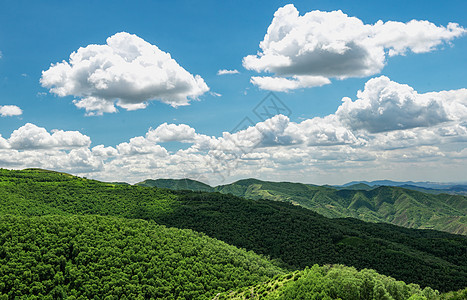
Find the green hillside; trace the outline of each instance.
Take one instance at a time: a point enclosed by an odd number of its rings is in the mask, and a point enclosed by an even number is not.
[[[444,194],[436,195],[395,187],[380,187],[370,190],[355,190],[353,186],[350,190],[338,190],[331,188],[313,186],[296,183],[287,183],[265,182],[257,180],[242,180],[229,185],[216,187],[216,190],[223,193],[231,193],[238,196],[254,199],[267,199],[295,203],[329,217],[351,217],[370,222],[386,222],[410,228],[426,228],[440,230],[458,234],[467,234],[467,196],[453,195]]]
[[[413,230],[392,225],[367,223],[353,219],[329,219],[299,206],[279,201],[249,200],[219,193],[177,192],[162,189],[110,184],[81,178],[65,174],[33,170],[19,171],[0,170],[0,215],[10,214],[28,216],[57,215],[65,216],[94,214],[152,221],[168,226],[192,229],[231,244],[269,257],[291,271],[316,264],[343,264],[361,269],[370,268],[408,283],[416,283],[424,287],[429,286],[444,292],[467,287],[467,237],[429,230]]]
[[[0,169],[0,214],[16,214],[30,216],[37,216],[49,214],[60,214],[64,215],[81,214],[89,214],[110,215],[128,218],[138,218],[148,212],[154,215],[149,216],[145,215],[146,219],[161,214],[169,213],[177,203],[177,197],[169,191],[161,189],[153,189],[135,186],[105,183],[72,176],[67,174],[38,170],[11,171]]]
[[[26,217],[6,215],[0,217],[0,299],[100,299],[212,299],[217,293],[234,288],[260,283],[275,275],[283,274],[282,270],[264,258],[253,253],[244,251],[190,230],[183,230],[162,226],[148,221],[96,216],[58,216]]]
[[[145,186],[153,186],[169,188],[174,190],[215,191],[226,194],[230,194],[251,199],[264,199],[287,202],[305,207],[327,217],[334,218],[350,217],[370,222],[384,222],[410,228],[427,229],[434,229],[457,234],[467,235],[467,197],[459,195],[437,194],[430,194],[398,187],[383,186],[372,188],[365,184],[358,184],[345,188],[336,188],[328,186],[320,186],[283,182],[270,182],[253,179],[245,179],[231,184],[219,186],[209,189],[203,184],[204,189],[188,188],[179,188],[176,181],[165,180],[163,185],[147,181]],[[197,185],[190,183],[193,187]]]
[[[365,269],[361,271],[340,265],[326,266],[321,267],[315,265],[310,268],[280,276],[276,276],[273,280],[253,286],[245,288],[232,292],[225,292],[219,295],[216,299],[280,299],[288,300],[303,299],[393,299],[397,300],[412,299],[440,299],[439,293],[430,288],[421,289],[418,285],[410,284],[408,285],[403,282],[394,279],[377,273],[373,270]]]
[[[290,269],[297,269],[316,264],[342,264],[359,268],[371,268],[381,273],[409,283],[417,283],[423,286],[430,286],[442,291],[457,290],[467,286],[467,237],[431,230],[416,230],[383,223],[375,224],[352,219],[330,219],[298,206],[283,202],[263,200],[247,200],[230,195],[211,193],[180,192],[179,206],[171,213],[160,217],[157,221],[170,226],[188,228],[205,233],[238,247],[248,249],[281,261]]]

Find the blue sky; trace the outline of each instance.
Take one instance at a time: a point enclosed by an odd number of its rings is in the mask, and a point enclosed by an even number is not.
[[[381,47],[386,54],[379,69],[364,68],[356,76],[348,70],[326,75],[310,65],[305,76],[318,76],[322,86],[308,83],[301,87],[289,89],[274,83],[274,92],[291,111],[284,122],[294,125],[318,117],[333,116],[326,121],[316,120],[300,127],[305,138],[274,131],[275,140],[292,141],[265,144],[264,136],[249,144],[247,153],[233,155],[236,162],[226,166],[238,170],[221,175],[211,170],[222,160],[231,161],[233,157],[223,157],[238,150],[218,145],[229,139],[222,134],[231,131],[247,116],[256,124],[261,122],[252,110],[269,92],[271,85],[252,84],[252,77],[282,78],[291,84],[297,81],[299,63],[283,73],[272,64],[260,67],[242,62],[245,57],[264,51],[260,47],[277,10],[292,2],[276,1],[136,1],[78,1],[67,3],[60,1],[33,2],[27,1],[4,1],[0,13],[0,106],[15,105],[23,111],[21,115],[6,115],[0,118],[0,133],[4,140],[0,168],[45,167],[100,179],[137,181],[148,177],[192,177],[214,183],[248,177],[321,183],[341,183],[349,180],[386,178],[400,180],[465,181],[465,173],[455,170],[460,164],[465,166],[465,115],[459,113],[449,114],[450,99],[455,97],[457,108],[465,109],[466,101],[462,89],[466,88],[467,41],[464,31],[450,37],[447,31],[436,36],[427,26],[426,33],[434,36],[411,44],[403,39],[414,39],[402,25],[399,35]],[[145,109],[129,110],[117,106],[114,113],[79,108],[72,102],[86,97],[74,90],[62,97],[50,90],[58,83],[40,84],[42,73],[56,63],[68,62],[71,53],[92,44],[105,45],[106,39],[122,32],[127,32],[169,54],[181,68],[193,76],[199,75],[209,89],[191,95],[188,105],[173,107],[173,96],[183,102],[181,95],[172,95],[162,103],[156,94],[146,102]],[[466,1],[395,1],[382,3],[371,1],[293,1],[300,17],[311,11],[329,12],[338,10],[371,26],[379,20],[407,23],[412,20],[427,20],[437,27],[458,23],[460,28],[467,26]],[[381,76],[388,77],[373,84],[406,84],[419,94],[444,91],[459,91],[453,96],[436,95],[431,106],[422,100],[417,100],[421,107],[415,114],[421,114],[428,109],[446,112],[446,117],[439,112],[437,122],[397,122],[401,126],[395,129],[389,124],[402,113],[396,111],[379,120],[360,120],[365,112],[356,111],[357,106],[348,114],[335,114],[345,96],[357,100],[357,90],[365,90],[365,83]],[[184,129],[212,139],[210,148],[202,148],[194,138],[160,137],[148,138],[148,131],[165,123],[188,126]],[[123,143],[136,147],[129,140],[135,137],[144,137],[151,150],[126,152],[117,146]],[[318,144],[309,140],[330,132],[339,142]],[[331,159],[318,155],[312,160],[303,159],[308,151],[337,154]],[[99,144],[109,148],[106,156],[99,156],[91,150]],[[351,142],[336,137],[346,129],[356,139]],[[450,142],[431,134],[450,129]],[[70,134],[57,142],[52,138],[54,129]],[[319,41],[318,33],[305,24],[300,30],[310,30],[308,37]],[[408,48],[391,57],[388,51],[394,45]],[[400,166],[392,168],[381,167],[391,163],[405,166],[410,171],[399,174]],[[217,75],[220,69],[238,70],[239,74]],[[411,144],[391,145],[396,140],[412,140]],[[27,127],[12,137],[12,133],[28,123],[37,127]],[[295,155],[282,161],[273,155],[285,156]],[[380,130],[374,126],[381,123],[389,123]],[[152,161],[153,165],[134,162],[142,160]],[[378,34],[382,37],[395,31],[389,30]],[[179,148],[191,153],[178,153]],[[5,157],[14,157],[20,164]],[[326,133],[316,132],[319,127]],[[418,152],[419,156],[407,157]],[[224,152],[217,157],[216,151]]]

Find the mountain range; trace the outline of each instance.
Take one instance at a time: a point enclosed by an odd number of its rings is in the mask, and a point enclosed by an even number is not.
[[[445,194],[462,195],[467,196],[467,183],[463,182],[453,183],[423,182],[406,181],[404,182],[387,180],[378,180],[374,181],[354,181],[338,186],[333,186],[334,188],[341,189],[371,189],[375,188],[379,186],[396,186],[419,191],[427,193],[436,194],[447,193]]]
[[[200,182],[188,179],[158,179],[156,180],[147,180],[136,184],[140,186],[166,188],[174,190],[185,190],[209,192],[218,192],[251,199],[264,199],[287,202],[309,209],[327,217],[334,218],[350,217],[370,222],[385,222],[409,228],[428,229],[435,229],[457,234],[467,235],[467,197],[460,195],[425,193],[404,187],[390,186],[376,186],[372,187],[365,183],[354,183],[345,187],[319,186],[308,184],[284,182],[273,182],[250,179],[241,180],[230,184],[213,187]]]

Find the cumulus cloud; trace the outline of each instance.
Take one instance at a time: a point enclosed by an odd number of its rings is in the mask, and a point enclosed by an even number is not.
[[[0,149],[5,149],[10,148],[10,146],[7,140],[2,137],[0,133]]]
[[[99,145],[94,147],[91,149],[93,155],[97,156],[98,157],[105,157],[103,158],[112,157],[118,155],[118,150],[117,150],[113,147],[106,147],[103,145]]]
[[[341,106],[337,109],[336,116],[345,124],[354,130],[363,129],[371,133],[413,128],[418,127],[428,127],[448,121],[456,121],[467,118],[467,89],[420,94],[411,87],[407,85],[394,82],[384,76],[371,79],[365,84],[364,90],[357,93],[357,100],[353,101],[349,98],[344,98]]]
[[[91,148],[91,141],[88,137],[76,131],[53,130],[49,132],[45,129],[29,123],[15,130],[8,139],[0,136],[0,167],[19,168],[38,167],[69,172],[102,180],[136,182],[149,178],[181,178],[188,177],[212,184],[218,184],[246,177],[258,177],[269,180],[284,180],[320,183],[332,183],[360,178],[364,174],[369,177],[396,177],[408,174],[423,178],[427,174],[432,174],[431,180],[444,180],[462,175],[463,169],[458,166],[465,164],[467,144],[467,98],[465,89],[424,93],[419,93],[409,86],[394,82],[383,76],[368,81],[354,102],[346,97],[334,114],[295,122],[285,115],[277,115],[236,132],[224,132],[216,136],[209,136],[198,132],[188,124],[172,124],[164,123],[154,128],[149,128],[144,136],[137,136],[113,146],[96,145]],[[171,151],[164,148],[161,144],[173,141],[189,144],[187,148]]]
[[[120,155],[132,155],[151,154],[155,154],[158,156],[166,156],[167,154],[166,149],[150,141],[143,137],[142,136],[131,138],[129,142],[121,143],[116,147]]]
[[[264,38],[260,43],[261,50],[258,54],[245,56],[242,64],[246,69],[262,72],[273,73],[277,76],[266,81],[265,77],[256,77],[251,81],[262,89],[269,89],[274,88],[273,82],[287,84],[287,89],[317,86],[312,84],[300,85],[297,76],[310,76],[343,79],[349,77],[358,77],[369,76],[380,72],[385,65],[387,56],[404,55],[408,52],[419,53],[432,51],[439,46],[465,34],[467,30],[452,22],[445,26],[438,26],[427,21],[413,20],[407,23],[391,21],[385,22],[379,21],[374,24],[365,24],[359,19],[355,17],[350,17],[341,11],[326,12],[322,11],[312,11],[300,16],[298,11],[292,3],[277,10]],[[277,77],[290,78],[288,83],[284,80],[280,82]]]
[[[330,115],[323,118],[318,117],[306,120],[300,123],[295,126],[291,126],[287,131],[294,134],[298,137],[296,139],[304,141],[308,146],[317,146],[350,145],[359,145],[365,143],[364,140],[358,138],[350,129],[346,127],[333,115]]]
[[[8,142],[11,148],[20,150],[27,149],[50,149],[54,148],[61,149],[69,149],[74,148],[87,147],[90,145],[91,141],[89,137],[77,131],[72,131],[54,130],[51,135],[45,128],[39,127],[30,123],[28,123],[18,129],[14,130],[9,139]]]
[[[22,115],[23,111],[18,106],[14,105],[7,105],[1,106],[0,104],[0,116],[4,117],[13,116],[17,116]]]
[[[156,142],[156,143],[173,141],[186,142],[192,141],[195,137],[195,129],[189,126],[184,124],[179,124],[181,125],[163,123],[156,128],[148,131],[146,135],[147,139]]]
[[[170,54],[149,43],[137,36],[124,32],[120,32],[108,38],[105,45],[90,45],[80,48],[71,54],[69,60],[54,64],[47,70],[42,72],[41,83],[43,87],[49,88],[50,92],[62,97],[67,96],[73,96],[79,98],[73,101],[77,107],[85,109],[89,115],[117,112],[115,104],[127,110],[143,109],[148,105],[148,101],[157,100],[175,107],[189,104],[190,100],[194,100],[209,90],[202,77],[198,75],[192,75],[177,63]]]
[[[328,78],[321,76],[292,76],[292,78],[277,77],[263,76],[265,77],[257,76],[252,76],[250,82],[252,83],[260,88],[264,90],[277,91],[285,92],[291,90],[302,88],[307,88],[320,86],[325,85],[330,83],[330,80]]]
[[[239,71],[235,69],[231,70],[224,69],[220,69],[219,71],[218,69],[217,75],[224,75],[235,74],[239,74]]]

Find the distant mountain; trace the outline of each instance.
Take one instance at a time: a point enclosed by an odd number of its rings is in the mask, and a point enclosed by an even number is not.
[[[348,186],[360,183],[363,183],[370,186],[394,186],[409,185],[422,187],[427,188],[434,188],[432,189],[441,188],[445,188],[445,187],[454,185],[457,183],[447,183],[425,182],[403,181],[381,180],[376,180],[372,181],[352,181],[347,183],[341,186]]]
[[[384,186],[396,186],[419,191],[425,192],[433,194],[438,194],[443,193],[452,194],[467,195],[467,183],[447,183],[425,182],[419,182],[407,181],[403,182],[387,180],[377,180],[375,181],[353,181],[340,186],[334,186],[339,189],[340,189],[357,185],[364,184],[371,187]]]
[[[182,190],[201,191],[208,192],[214,189],[210,186],[201,182],[185,178],[186,179],[159,179],[153,180],[149,179],[142,182],[135,184],[139,186],[152,187],[165,188],[175,190]]]
[[[432,194],[443,194],[441,193],[456,195],[462,195],[467,196],[467,185],[456,185],[450,186],[446,188],[441,189],[427,188],[422,187],[413,185],[409,185],[405,184],[406,185],[401,185],[400,187],[404,188]]]
[[[307,208],[330,218],[351,217],[370,222],[383,222],[411,228],[443,230],[447,232],[467,235],[467,196],[427,193],[422,188],[416,187],[421,191],[393,186],[371,186],[366,183],[356,183],[343,187],[319,186],[298,183],[282,182],[271,182],[254,179],[244,179],[230,184],[211,187],[199,182],[188,180],[190,188],[180,184],[181,180],[165,180],[161,182],[155,181],[145,181],[143,185],[169,188],[174,190],[213,191],[253,199],[264,199],[287,202]],[[203,190],[197,187],[203,186]]]
[[[363,183],[358,183],[354,184],[345,186],[327,186],[329,187],[340,190],[364,190],[368,191],[373,189],[377,187],[373,186],[371,186],[367,184]]]

